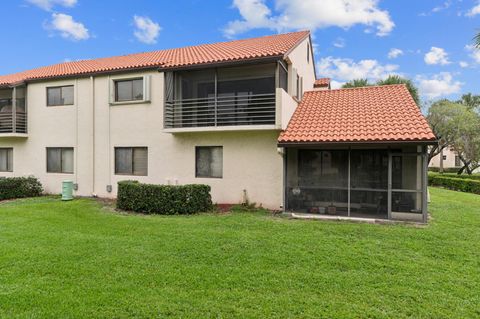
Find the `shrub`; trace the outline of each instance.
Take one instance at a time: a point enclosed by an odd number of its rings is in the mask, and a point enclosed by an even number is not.
[[[166,215],[179,214],[190,214],[209,211],[212,207],[212,202],[210,192],[211,188],[207,185],[183,185],[179,186],[144,184],[133,181],[123,181],[118,183],[117,208],[124,210],[132,211],[149,214],[162,214]]]
[[[18,198],[35,197],[39,196],[43,193],[43,188],[40,182],[36,178],[32,177],[16,177],[12,178],[0,178],[0,200],[14,199]]]
[[[441,176],[446,177],[454,178],[467,179],[476,180],[480,180],[480,174],[471,174],[473,175],[463,174],[459,175],[455,173],[441,173],[429,172],[429,175]]]
[[[455,167],[451,167],[447,168],[444,168],[444,173],[454,173],[456,174],[460,169],[461,168]],[[430,167],[429,166],[428,171],[433,172],[439,172],[440,170],[440,168],[438,167]]]
[[[480,194],[480,180],[478,180],[445,176],[442,174],[431,174],[431,172],[428,176],[429,184],[431,186],[438,186],[457,191],[472,193],[476,194]]]

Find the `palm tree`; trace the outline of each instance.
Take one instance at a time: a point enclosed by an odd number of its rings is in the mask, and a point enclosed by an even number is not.
[[[478,32],[474,38],[475,44],[476,47],[480,49],[480,32],[479,33]]]
[[[371,86],[371,85],[368,81],[368,79],[354,79],[354,80],[347,82],[341,86],[343,87],[341,88],[351,88],[362,87]]]
[[[386,79],[382,80],[380,80],[375,84],[380,85],[405,84],[407,88],[412,96],[412,97],[418,106],[420,105],[420,99],[417,87],[415,86],[411,80],[404,78],[401,77],[397,75],[390,75]]]

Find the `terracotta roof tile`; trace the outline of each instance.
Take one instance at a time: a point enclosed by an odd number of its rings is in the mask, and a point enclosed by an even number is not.
[[[283,143],[375,142],[394,141],[434,141],[435,137],[426,120],[415,103],[406,86],[402,85],[392,85],[306,92],[302,101],[294,113],[285,131],[281,133],[278,142]]]
[[[330,85],[331,79],[329,78],[319,78],[321,79],[317,79],[314,83],[314,87],[316,88],[329,87]]]
[[[164,68],[177,67],[183,67],[202,64],[227,62],[285,55],[301,41],[309,35],[309,31],[303,31],[276,35],[233,41],[171,49],[113,57],[62,63],[13,74],[0,76],[0,85],[7,85],[30,80],[79,75],[83,75],[127,69],[160,67]]]

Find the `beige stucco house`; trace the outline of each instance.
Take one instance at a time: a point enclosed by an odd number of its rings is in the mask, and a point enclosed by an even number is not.
[[[33,175],[39,178],[47,193],[60,193],[62,180],[74,181],[76,195],[85,196],[116,197],[118,181],[132,179],[147,183],[176,185],[198,183],[211,185],[214,203],[239,203],[247,200],[274,210],[294,210],[309,213],[331,213],[348,216],[361,215],[377,218],[426,218],[425,149],[435,139],[423,117],[409,98],[404,87],[368,90],[331,90],[327,79],[316,80],[314,58],[309,32],[296,32],[265,37],[92,60],[63,63],[0,77],[0,177]],[[394,106],[393,111],[412,118],[408,125],[386,128],[369,137],[362,125],[379,125],[373,121],[393,115],[373,111],[363,102],[365,94],[380,106],[387,100],[386,109]],[[325,130],[338,137],[343,134],[346,138],[326,140]],[[397,189],[392,188],[392,178],[402,179],[406,186],[399,180]],[[353,178],[374,181],[352,185]],[[365,135],[363,139],[357,139],[356,133]],[[343,125],[336,125],[334,121],[343,121]],[[370,173],[379,169],[383,172]]]

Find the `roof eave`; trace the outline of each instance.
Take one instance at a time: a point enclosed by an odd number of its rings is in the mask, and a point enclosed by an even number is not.
[[[393,140],[377,141],[373,140],[369,141],[319,141],[321,142],[315,141],[307,141],[295,142],[291,141],[287,142],[279,142],[276,144],[280,147],[299,146],[311,146],[334,145],[353,145],[372,144],[370,145],[377,144],[408,144],[433,145],[438,143],[438,140],[434,139],[435,140]]]

